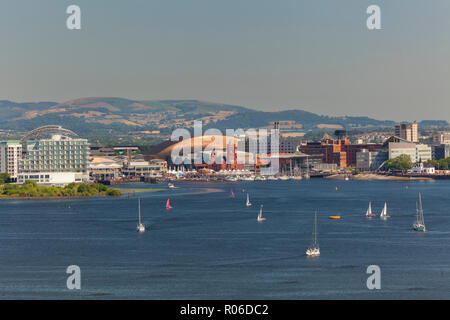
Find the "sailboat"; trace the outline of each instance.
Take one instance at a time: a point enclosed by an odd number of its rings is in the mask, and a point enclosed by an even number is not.
[[[426,230],[425,224],[424,221],[422,205],[421,195],[419,192],[419,199],[417,204],[416,202],[416,220],[414,224],[413,225],[414,230],[417,231],[425,232]]]
[[[266,220],[266,218],[262,216],[263,210],[263,205],[261,205],[259,214],[258,215],[257,220],[258,222],[262,222]]]
[[[310,172],[309,163],[309,157],[306,157],[306,171],[305,176],[304,174],[305,179],[310,179],[310,174],[309,170]]]
[[[381,213],[380,214],[380,218],[387,218],[391,216],[387,215],[387,203],[385,202],[384,206]]]
[[[173,208],[170,203],[170,199],[168,199],[166,205],[166,209],[169,210],[172,208]]]
[[[249,195],[247,192],[247,196],[246,205],[248,207],[252,205],[249,199]]]
[[[314,223],[313,234],[313,239],[312,244],[306,251],[306,255],[311,257],[314,256],[319,256],[320,254],[320,250],[317,239],[317,210],[315,213]]]
[[[140,233],[145,231],[145,227],[142,223],[141,220],[141,216],[140,201],[140,197],[138,200],[138,220],[137,231],[140,232]]]
[[[376,215],[372,213],[371,202],[369,202],[369,206],[366,212],[365,216],[368,218],[375,217]]]
[[[235,196],[233,191],[231,188],[230,193],[229,197],[231,198],[234,198]]]

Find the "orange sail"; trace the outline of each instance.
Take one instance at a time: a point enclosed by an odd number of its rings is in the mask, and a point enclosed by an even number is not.
[[[168,209],[168,210],[172,208],[171,204],[170,203],[170,199],[168,199],[166,205],[166,209]]]

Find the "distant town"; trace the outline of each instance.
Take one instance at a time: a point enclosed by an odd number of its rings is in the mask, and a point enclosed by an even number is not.
[[[132,182],[156,182],[181,180],[204,181],[271,180],[306,179],[316,177],[330,177],[350,179],[381,177],[422,178],[443,179],[450,178],[450,131],[438,131],[429,136],[419,136],[418,123],[401,123],[395,125],[394,134],[387,132],[371,132],[354,135],[350,138],[346,130],[340,129],[313,140],[309,140],[283,133],[284,122],[276,121],[266,137],[259,135],[250,138],[246,133],[224,138],[234,142],[224,144],[222,150],[208,151],[206,147],[214,138],[206,135],[201,138],[201,149],[192,148],[188,162],[175,163],[172,154],[174,149],[182,144],[193,145],[194,141],[164,141],[146,150],[142,150],[137,146],[115,146],[109,147],[91,142],[84,138],[80,138],[77,133],[57,125],[42,126],[27,133],[19,140],[10,140],[0,141],[0,172],[9,183],[23,184],[27,181],[34,181],[38,184],[63,186],[72,183],[89,183],[118,184]],[[275,158],[279,164],[278,169],[269,176],[261,174],[261,169],[267,166]],[[271,147],[270,135],[277,133],[279,145],[278,152],[274,153]],[[240,162],[236,160],[240,157],[249,161]],[[214,159],[220,158],[221,161],[204,161]],[[251,139],[256,139],[256,144],[250,143]]]

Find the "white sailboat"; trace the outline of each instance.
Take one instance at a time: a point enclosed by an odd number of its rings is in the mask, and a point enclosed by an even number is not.
[[[376,215],[372,213],[371,202],[369,202],[369,206],[366,212],[366,215],[365,216],[369,218],[373,217]]]
[[[261,205],[259,214],[258,215],[257,220],[258,222],[262,222],[266,220],[266,218],[262,216],[263,210],[263,205]]]
[[[138,200],[138,220],[137,231],[140,232],[140,233],[145,231],[145,226],[142,224],[141,219],[140,201],[140,197]]]
[[[427,230],[426,229],[424,221],[422,205],[421,195],[419,192],[419,196],[418,203],[416,203],[416,220],[414,224],[413,225],[414,230],[417,231],[425,232]]]
[[[309,170],[310,172],[309,163],[309,158],[307,155],[306,160],[306,172],[304,176],[306,180],[310,179],[310,174]]]
[[[380,218],[386,218],[390,217],[387,213],[387,203],[385,202],[384,206],[380,214]]]
[[[317,210],[315,213],[314,223],[313,234],[313,239],[312,244],[306,251],[306,255],[311,257],[314,256],[319,256],[320,254],[320,250],[317,239]]]
[[[249,195],[247,192],[247,196],[246,205],[248,207],[252,205],[249,199]]]

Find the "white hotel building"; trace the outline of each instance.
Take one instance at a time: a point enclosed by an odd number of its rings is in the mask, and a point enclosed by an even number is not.
[[[26,142],[26,158],[21,161],[20,170],[17,181],[21,184],[27,180],[33,180],[41,184],[55,184],[62,185],[74,182],[89,182],[89,144],[87,139],[74,138],[58,134],[54,134],[48,139],[30,140]]]

